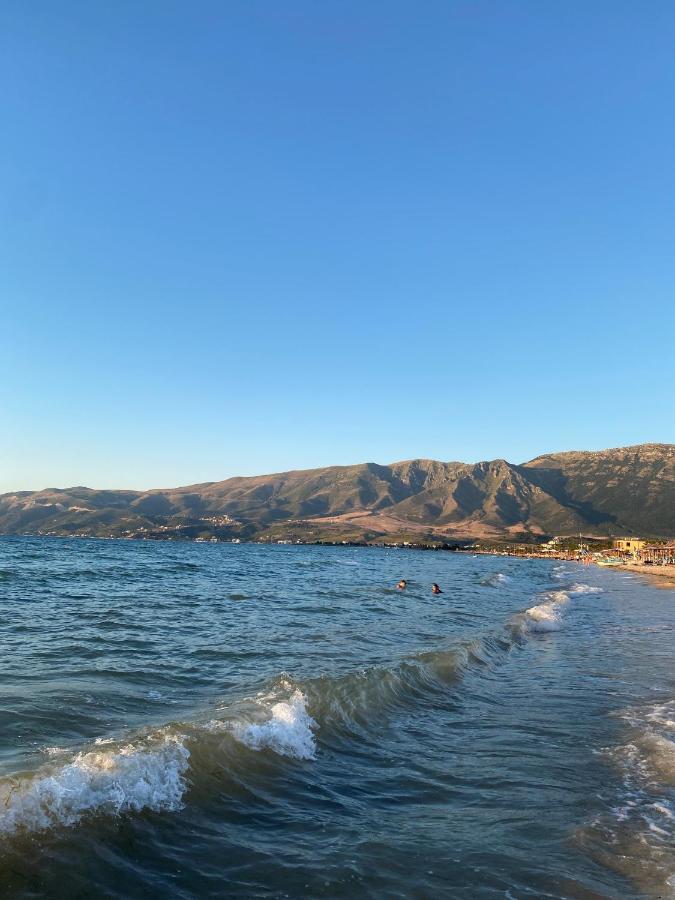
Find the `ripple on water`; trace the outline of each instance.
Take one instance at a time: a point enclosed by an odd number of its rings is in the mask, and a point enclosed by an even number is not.
[[[519,562],[445,554],[330,548],[166,545],[105,542],[42,542],[49,550],[30,558],[31,541],[0,541],[2,566],[19,574],[1,582],[0,607],[6,642],[0,673],[8,689],[0,700],[0,879],[12,895],[63,898],[94,889],[126,896],[209,896],[230,883],[241,897],[258,896],[262,887],[274,896],[453,896],[595,896],[668,895],[672,849],[669,710],[641,697],[641,677],[648,672],[649,692],[662,691],[672,670],[673,608],[660,593],[638,583],[625,597],[613,590],[611,573],[592,573],[570,564],[555,571],[548,561]],[[440,604],[427,591],[438,580],[446,593]],[[404,594],[393,587],[402,576],[410,583]]]

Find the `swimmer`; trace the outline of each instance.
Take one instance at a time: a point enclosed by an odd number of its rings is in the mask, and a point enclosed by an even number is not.
[[[439,594],[443,593],[438,584],[436,583],[432,583],[432,593],[436,595]]]
[[[400,590],[404,590],[407,586],[407,581],[403,579],[402,579],[397,583],[397,588]]]

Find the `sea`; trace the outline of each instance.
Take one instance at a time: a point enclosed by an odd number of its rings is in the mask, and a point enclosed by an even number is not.
[[[0,546],[0,896],[16,898],[501,898],[675,898],[675,593],[634,574],[558,561],[404,549],[3,537]]]

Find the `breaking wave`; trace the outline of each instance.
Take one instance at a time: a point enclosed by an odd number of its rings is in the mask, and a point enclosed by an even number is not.
[[[508,576],[502,573],[494,573],[494,574],[487,576],[480,581],[480,585],[491,587],[498,587],[508,582],[509,580]]]
[[[306,696],[297,688],[287,701],[278,701],[271,707],[269,719],[261,723],[237,723],[232,728],[232,732],[236,739],[249,748],[255,750],[269,749],[280,755],[303,760],[315,759],[316,749],[314,730],[319,727],[308,713],[306,707]]]
[[[524,615],[523,624],[525,629],[534,632],[550,632],[559,630],[562,623],[562,614],[570,598],[569,593],[560,590],[548,592],[542,596],[546,598],[540,603],[527,609]]]
[[[578,594],[594,594],[602,592],[602,588],[582,583],[575,583],[567,589],[569,593]]]
[[[157,735],[153,740],[102,749],[103,743],[96,749],[79,753],[67,764],[57,769],[41,769],[32,776],[8,778],[0,782],[0,833],[11,834],[22,831],[39,831],[58,825],[73,826],[87,815],[95,812],[115,815],[147,809],[157,811],[179,810],[186,787],[185,776],[188,766],[189,752],[179,736]]]
[[[584,583],[574,583],[570,587],[544,592],[541,596],[541,602],[527,609],[523,615],[516,617],[516,623],[522,631],[543,633],[558,631],[562,627],[563,615],[572,595],[601,593],[601,589]]]
[[[37,832],[60,826],[72,827],[91,815],[117,816],[144,811],[171,812],[182,808],[188,789],[197,789],[216,766],[228,777],[248,778],[252,773],[241,748],[298,761],[314,761],[317,753],[317,732],[326,730],[326,740],[359,737],[378,719],[407,706],[414,707],[425,700],[432,702],[473,663],[486,666],[508,645],[507,641],[475,639],[449,649],[421,652],[390,667],[374,667],[340,676],[321,676],[297,685],[283,675],[268,690],[217,709],[217,718],[167,725],[155,731],[118,741],[99,738],[91,748],[73,755],[66,749],[55,747],[43,749],[50,762],[33,773],[0,779],[0,835],[10,836],[21,832]]]
[[[119,741],[100,739],[90,749],[74,754],[60,748],[45,748],[50,762],[33,773],[0,779],[0,833],[8,836],[23,832],[35,832],[59,826],[74,826],[90,815],[117,816],[144,811],[171,812],[182,808],[189,790],[196,789],[217,769],[229,777],[250,777],[249,751],[299,761],[316,760],[318,733],[324,742],[363,740],[377,724],[404,709],[452,701],[448,688],[462,679],[469,667],[478,671],[499,665],[518,642],[530,632],[556,631],[571,594],[595,592],[590,586],[577,584],[566,590],[553,590],[540,595],[540,602],[521,613],[505,626],[472,638],[455,641],[451,646],[418,652],[387,665],[369,667],[341,675],[326,675],[295,682],[283,674],[265,692],[224,705],[200,721],[175,723]],[[491,578],[507,578],[499,572]]]
[[[417,709],[423,704],[435,705],[448,697],[448,688],[462,679],[466,670],[473,665],[484,666],[497,662],[499,656],[511,643],[496,636],[487,635],[481,638],[456,642],[453,646],[441,649],[425,651],[407,657],[389,666],[374,666],[336,676],[324,676],[308,680],[303,686],[313,716],[321,725],[321,733],[327,741],[342,737],[361,739],[368,734],[377,723],[381,723],[405,709]]]

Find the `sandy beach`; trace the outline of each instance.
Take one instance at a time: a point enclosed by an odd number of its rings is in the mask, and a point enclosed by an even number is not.
[[[649,578],[655,586],[666,588],[675,589],[675,565],[654,565],[648,566],[638,563],[625,563],[615,568],[624,569]]]

